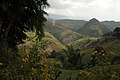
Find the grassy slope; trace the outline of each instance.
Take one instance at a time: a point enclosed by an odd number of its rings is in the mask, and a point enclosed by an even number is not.
[[[114,41],[113,41],[103,45],[100,45],[103,47],[107,53],[107,54],[111,54],[118,55],[120,56],[120,40],[116,40]],[[89,48],[91,49],[87,49],[81,50],[81,54],[85,54],[85,55],[82,61],[84,63],[86,63],[90,61],[90,57],[93,52],[94,52],[94,48]]]
[[[97,40],[97,38],[96,38],[87,37],[83,38],[73,42],[74,43],[70,43],[76,48],[77,48],[81,49],[80,53],[82,54],[86,54],[85,55],[82,59],[82,63],[86,64],[87,63],[90,61],[91,54],[95,51],[94,50],[93,48],[87,49],[86,50],[86,45],[89,44],[89,43]]]
[[[42,38],[41,42],[44,42],[42,43],[47,42],[47,46],[46,50],[49,52],[51,52],[53,50],[59,51],[64,48],[65,48],[64,45],[51,34],[47,32],[45,32],[45,36],[46,37]],[[35,36],[35,33],[33,32],[28,32],[26,33],[29,38],[29,39],[24,42],[26,43],[21,45],[25,45],[29,46],[33,44],[34,42],[35,44],[35,39],[37,39],[33,36]]]
[[[64,44],[68,44],[79,39],[83,38],[85,36],[83,36],[78,33],[71,30],[68,30],[64,31],[61,35],[61,39]]]
[[[62,70],[62,73],[58,79],[59,80],[68,80],[71,75],[71,80],[75,80],[79,72],[78,70]]]
[[[80,48],[78,49],[84,48],[90,43],[97,40],[97,38],[89,37],[84,37],[86,38],[79,39],[69,44],[71,44],[76,48]]]
[[[50,51],[54,50],[59,51],[64,48],[65,48],[63,44],[62,46],[62,43],[58,40],[51,34],[47,32],[45,33],[46,37],[41,40],[46,41],[50,42],[48,44],[48,50]]]
[[[67,28],[65,27],[67,26],[62,25],[58,23],[57,22],[54,26],[51,21],[48,21],[46,24],[45,28],[44,28],[46,32],[48,32],[55,36],[56,38],[64,44],[66,44],[67,42],[67,44],[72,42],[83,37],[83,36],[78,33]]]
[[[108,53],[113,53],[120,56],[120,40],[117,40],[113,41],[104,45],[102,45],[105,49],[107,52]]]

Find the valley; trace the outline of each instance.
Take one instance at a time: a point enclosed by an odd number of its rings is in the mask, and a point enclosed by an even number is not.
[[[20,49],[21,48],[25,46],[29,46],[39,45],[44,47],[44,49],[48,55],[47,59],[48,59],[50,63],[51,61],[54,63],[54,67],[53,67],[49,69],[55,72],[54,74],[58,77],[56,78],[59,80],[73,80],[77,79],[79,80],[79,76],[80,77],[84,80],[85,77],[79,75],[84,75],[95,80],[98,80],[95,78],[102,74],[100,74],[98,73],[96,67],[103,71],[106,71],[106,74],[113,75],[112,73],[108,73],[106,68],[114,66],[115,67],[110,69],[114,71],[120,66],[119,60],[120,62],[120,40],[119,35],[120,37],[119,30],[120,30],[118,22],[114,22],[108,21],[104,23],[104,22],[105,21],[101,22],[94,18],[88,21],[80,20],[71,20],[67,19],[61,20],[57,20],[49,19],[46,23],[44,29],[44,36],[41,40],[40,42],[36,40],[37,36],[36,38],[35,32],[26,32],[26,34],[28,37],[24,44],[19,45]],[[93,71],[94,69],[95,73],[93,73],[92,69]],[[93,75],[97,76],[95,77],[91,76]],[[109,25],[113,25],[114,26],[109,26]],[[117,28],[115,27],[116,25],[117,27]],[[116,72],[119,73],[119,72],[120,71]],[[86,75],[89,74],[91,75]]]
[[[120,40],[115,36],[120,36],[119,32],[118,30],[118,35],[114,36],[115,33],[116,35],[116,27],[120,28],[120,22],[110,21],[104,21],[100,22],[100,21],[94,18],[88,21],[82,20],[80,20],[63,19],[57,20],[48,20],[45,27],[45,31],[48,32],[56,38],[56,40],[60,41],[64,48],[58,51],[53,49],[54,51],[51,52],[51,56],[55,56],[51,58],[61,62],[59,63],[63,65],[59,68],[62,69],[63,74],[57,79],[62,80],[60,79],[65,80],[70,78],[73,80],[77,77],[76,74],[85,74],[83,73],[79,73],[78,69],[85,71],[86,68],[88,67],[93,68],[94,71],[95,69],[96,66],[94,64],[98,64],[100,63],[95,63],[93,64],[92,60],[91,56],[96,52],[98,52],[94,54],[99,54],[103,53],[101,51],[105,50],[104,55],[106,55],[106,59],[107,57],[111,63],[116,63],[119,65],[119,61],[120,59],[115,60],[116,58],[120,56]],[[64,74],[64,68],[65,70],[71,70],[71,74],[69,73]],[[72,57],[65,57],[66,54],[70,56]],[[68,59],[68,60],[67,64],[64,59]],[[113,66],[115,65],[111,64],[111,66]],[[89,67],[91,66],[95,66],[95,67]],[[96,51],[94,50],[97,49],[98,51]],[[63,60],[60,59],[63,58]],[[70,63],[69,61],[70,58]],[[75,67],[76,66],[77,66],[79,67]],[[65,75],[67,76],[62,76]],[[100,51],[99,53],[99,49]],[[103,64],[102,62],[101,64]],[[96,78],[95,80],[97,80]],[[101,50],[102,49],[104,50]],[[75,63],[76,62],[78,63]],[[78,65],[79,63],[79,66]],[[76,70],[78,71],[75,71]],[[68,72],[70,71],[67,71]]]

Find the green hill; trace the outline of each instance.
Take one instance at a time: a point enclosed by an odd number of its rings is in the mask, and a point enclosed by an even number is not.
[[[71,44],[76,48],[80,49],[84,49],[88,47],[86,46],[95,41],[97,41],[98,38],[88,37],[86,37],[75,41],[71,43],[69,44]]]
[[[83,38],[83,36],[76,32],[66,28],[67,27],[63,25],[58,23],[54,24],[52,21],[51,19],[51,21],[47,21],[46,24],[45,28],[44,28],[46,32],[48,32],[52,34],[54,36],[64,44],[67,44],[72,42],[78,39]]]
[[[112,41],[108,43],[101,45],[103,44],[99,45],[104,48],[107,54],[116,56],[120,56],[120,40],[115,40],[113,41]],[[80,51],[81,54],[85,54],[85,55],[82,61],[84,63],[88,63],[90,60],[91,55],[94,51],[94,48],[89,48],[87,49],[87,48]]]
[[[61,35],[61,39],[64,44],[68,44],[79,39],[83,38],[85,36],[80,35],[80,34],[75,32],[71,30],[68,30],[64,31]]]
[[[43,38],[41,42],[44,41],[42,42],[47,42],[48,43],[47,46],[47,51],[50,52],[54,50],[59,51],[64,48],[65,48],[64,45],[51,34],[47,32],[45,32],[45,36],[47,36]]]
[[[56,51],[60,51],[61,49],[65,48],[64,45],[51,34],[49,32],[45,32],[45,37],[44,38],[42,38],[42,40],[36,44],[42,43],[45,44],[46,49],[48,52],[51,52],[51,51],[56,50]],[[18,47],[21,47],[21,46],[30,46],[36,43],[36,41],[35,41],[36,37],[35,37],[35,33],[34,32],[28,32],[26,33],[29,38],[27,40],[26,39],[24,44],[21,44]],[[46,44],[45,43],[46,43]]]
[[[85,35],[85,36],[98,37],[108,32],[110,32],[110,29],[109,29],[97,20],[98,19],[92,18],[94,19],[89,20],[89,22],[88,22],[82,27],[78,30],[79,33]]]
[[[110,42],[106,44],[102,45],[105,49],[107,52],[108,53],[112,53],[120,56],[120,40],[117,40]]]

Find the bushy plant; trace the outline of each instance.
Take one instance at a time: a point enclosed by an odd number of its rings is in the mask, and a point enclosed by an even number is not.
[[[48,62],[47,58],[48,54],[44,48],[44,45],[46,44],[39,43],[39,44],[37,43],[35,44],[31,47],[26,47],[26,46],[21,48],[18,52],[16,52],[12,50],[9,51],[9,59],[7,64],[5,65],[7,66],[3,66],[3,64],[5,63],[1,62],[0,69],[1,73],[0,71],[0,80],[49,80],[47,79],[51,76],[48,74],[49,68]]]
[[[97,64],[97,66],[90,68],[82,70],[80,70],[78,77],[77,76],[76,80],[119,80],[120,78],[120,71],[118,67],[120,67],[120,65],[115,66],[115,65],[102,66],[98,66]]]
[[[111,64],[112,56],[114,55],[106,53],[105,49],[101,47],[96,47],[91,57],[91,61],[88,68],[87,66],[85,69],[81,70],[80,71],[78,76],[76,80],[119,80],[120,78],[120,71],[118,67],[120,67],[120,66],[119,64],[115,65]]]

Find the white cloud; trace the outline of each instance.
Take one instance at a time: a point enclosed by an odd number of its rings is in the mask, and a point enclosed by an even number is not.
[[[88,20],[94,17],[99,19],[100,20],[117,20],[117,21],[119,20],[120,22],[120,0],[48,0],[49,4],[50,2],[51,7],[47,9],[47,12],[50,14],[57,14],[66,16],[70,16],[68,18],[80,19],[84,19]]]

